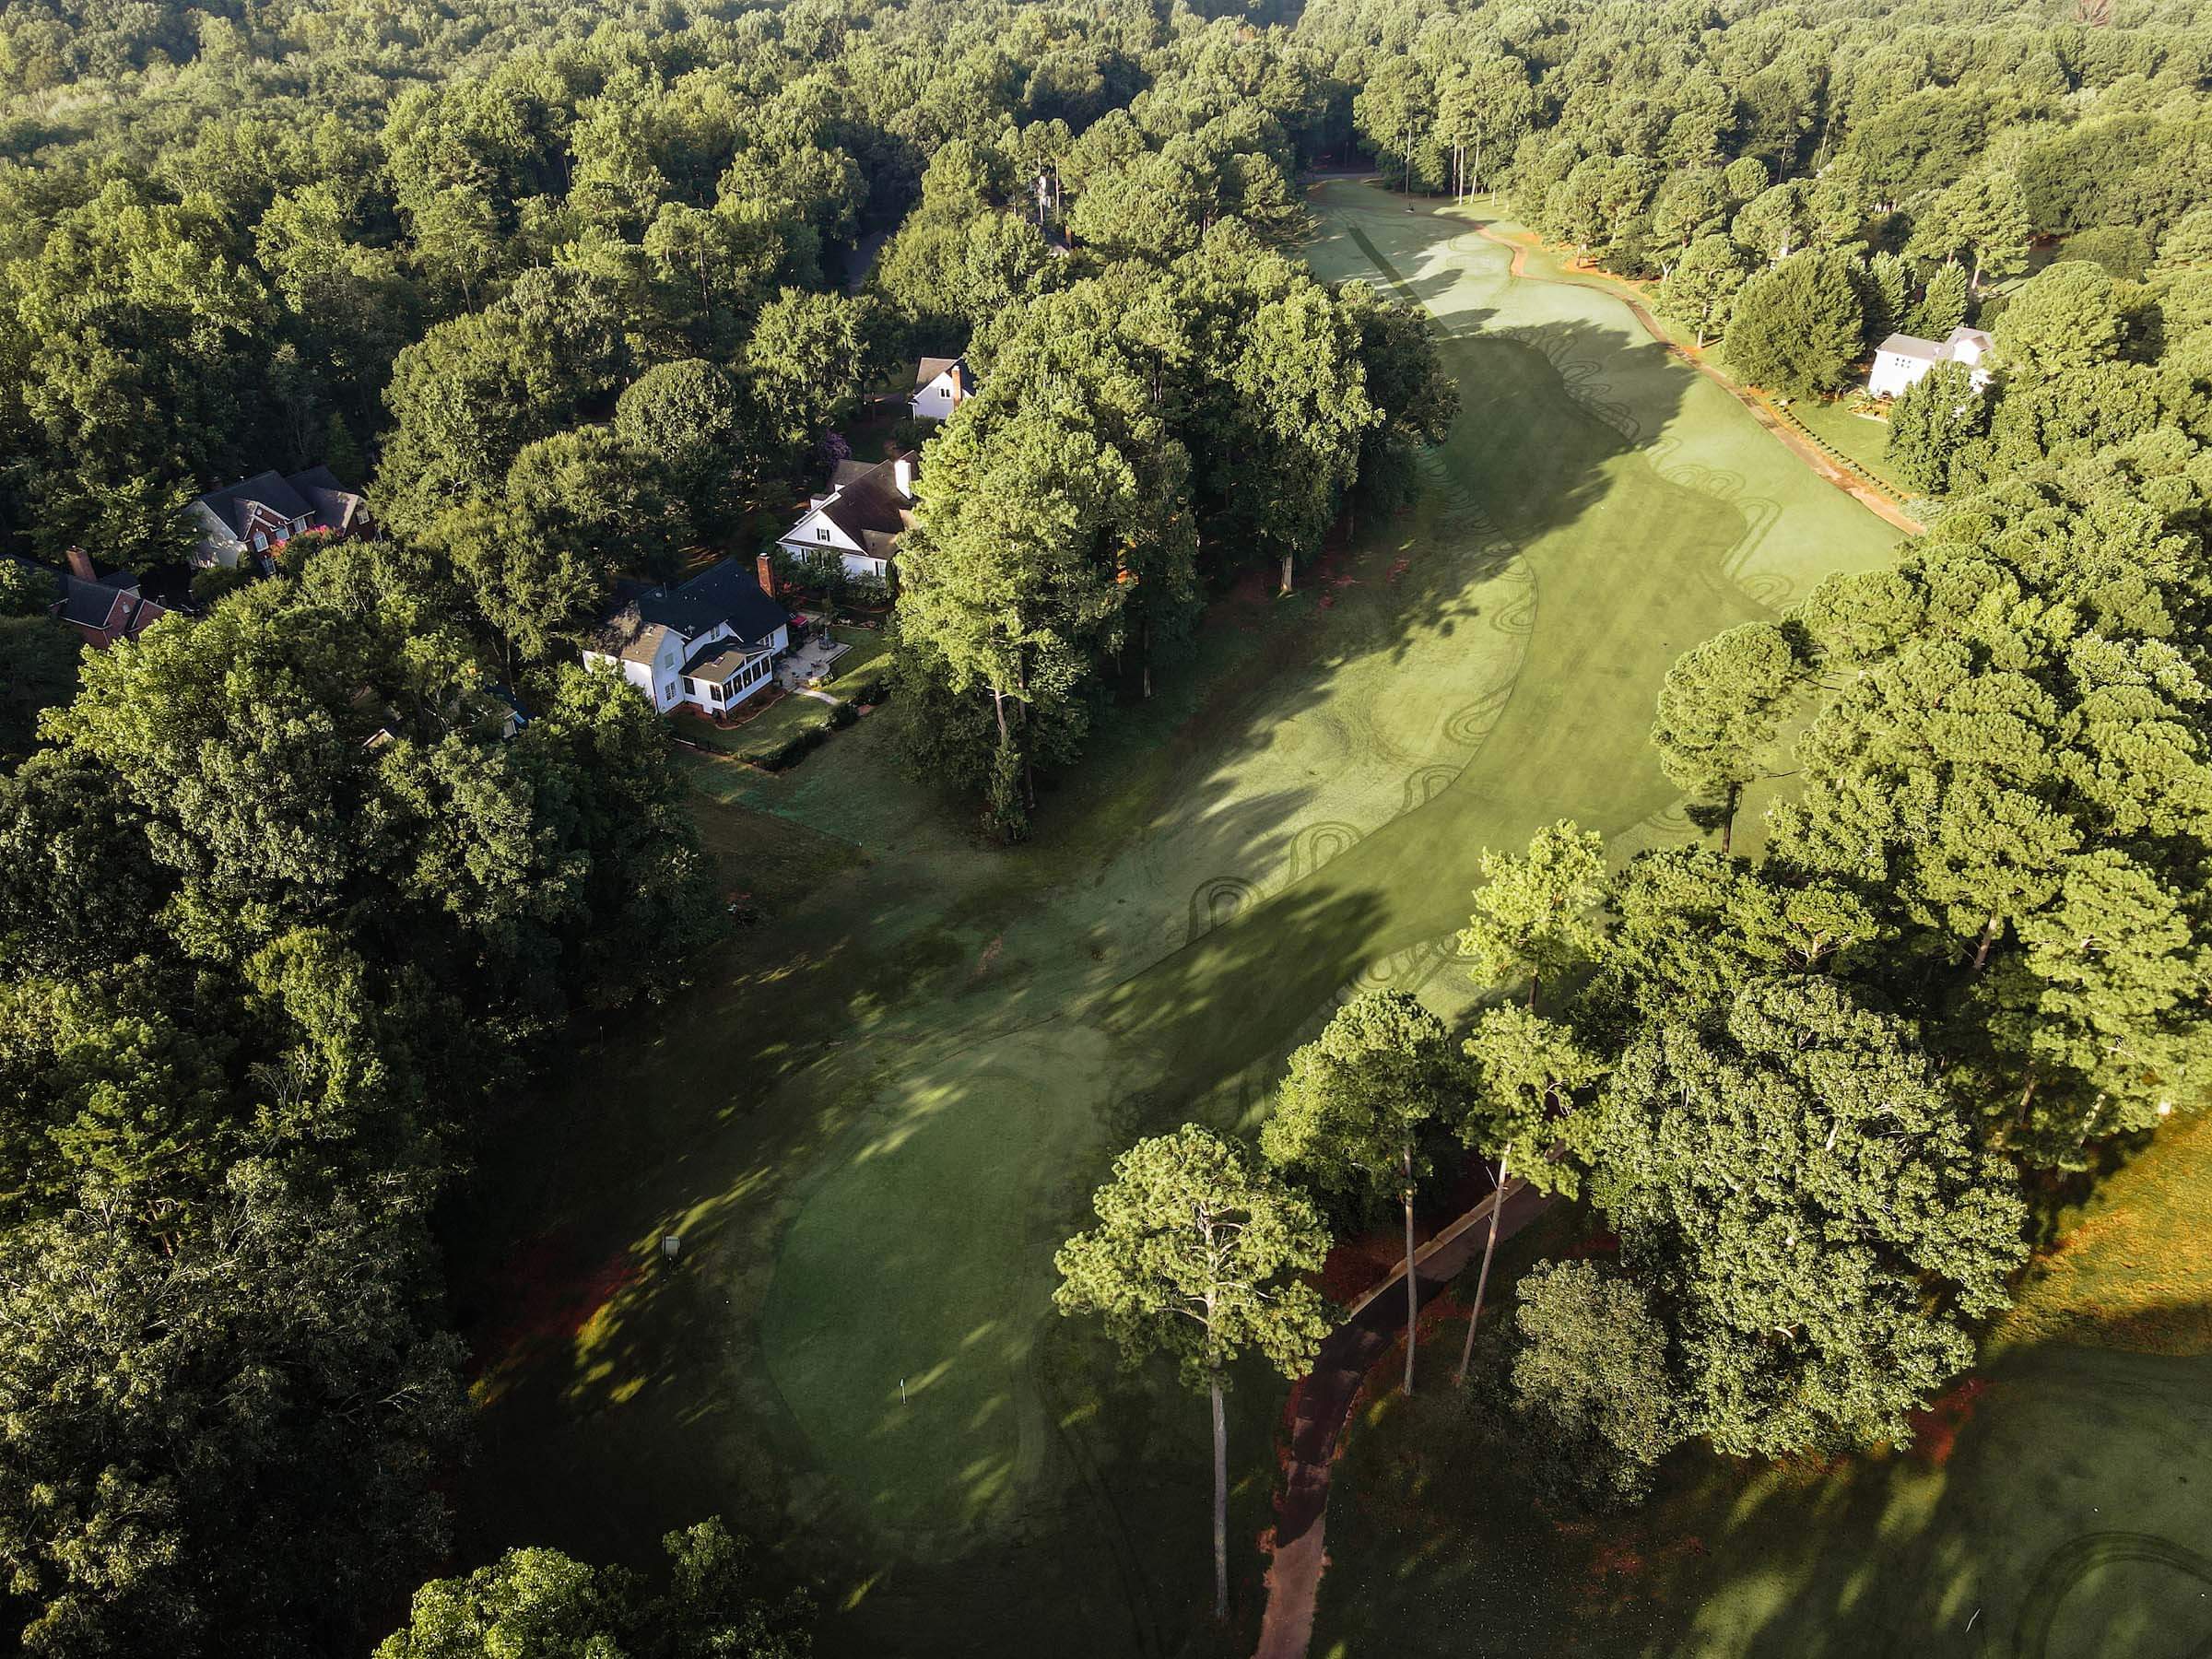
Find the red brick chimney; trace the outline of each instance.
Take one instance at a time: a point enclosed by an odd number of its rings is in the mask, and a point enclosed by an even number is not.
[[[768,552],[763,551],[757,555],[757,581],[764,593],[772,596],[776,591],[771,557]]]
[[[98,580],[93,562],[88,554],[81,547],[73,546],[66,550],[66,561],[73,575],[86,582],[94,582]]]

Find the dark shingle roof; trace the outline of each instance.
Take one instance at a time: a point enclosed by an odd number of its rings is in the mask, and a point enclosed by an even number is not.
[[[312,510],[312,517],[320,527],[341,532],[351,529],[365,502],[360,495],[339,483],[327,465],[319,465],[293,475],[287,481]]]
[[[965,369],[963,359],[956,357],[922,357],[919,360],[915,385],[917,390],[925,387],[938,376],[957,364]]]
[[[623,600],[586,641],[590,650],[635,661],[651,661],[668,634],[677,636],[686,646],[724,624],[746,644],[759,643],[788,622],[788,612],[760,588],[752,570],[736,559],[725,559],[673,589],[663,586],[647,589]]]
[[[170,612],[170,607],[141,593],[139,576],[126,569],[113,569],[89,581],[65,570],[58,570],[22,556],[6,555],[8,561],[49,576],[55,582],[59,596],[53,609],[54,618],[90,632],[135,635]]]
[[[327,465],[318,465],[286,477],[268,470],[199,497],[198,503],[206,507],[242,539],[252,528],[248,507],[257,503],[286,523],[305,517],[312,527],[343,531],[351,527],[363,498],[339,483]]]
[[[199,497],[199,504],[206,506],[237,535],[243,536],[251,528],[249,507],[257,503],[285,521],[312,515],[312,508],[285,478],[273,471],[266,471]]]
[[[896,459],[913,460],[912,451],[903,456],[880,462],[844,484],[819,509],[856,544],[865,546],[865,536],[869,531],[895,536],[905,528],[904,512],[912,506],[913,498],[900,491],[896,482]]]

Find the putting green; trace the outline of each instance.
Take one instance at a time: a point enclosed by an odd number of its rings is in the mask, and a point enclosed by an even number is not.
[[[857,1594],[832,1644],[912,1643],[935,1618],[982,1652],[1046,1635],[1071,1652],[1131,1653],[1179,1642],[1205,1589],[1203,1412],[1156,1377],[1119,1383],[1089,1339],[1050,1314],[1051,1255],[1121,1145],[1194,1116],[1231,1123],[1253,1110],[1277,1059],[1349,982],[1414,988],[1447,1010],[1472,993],[1451,954],[1482,853],[1570,815],[1630,848],[1691,833],[1645,742],[1659,679],[1681,649],[1805,591],[1825,571],[1879,561],[1894,534],[1809,473],[1720,390],[1669,359],[1604,294],[1511,277],[1508,253],[1447,216],[1407,215],[1376,192],[1334,184],[1317,193],[1316,267],[1409,289],[1442,322],[1464,411],[1411,512],[1368,531],[1297,600],[1218,606],[1193,665],[1163,677],[1161,696],[1103,730],[1091,767],[1050,804],[1041,841],[1009,853],[971,849],[892,768],[875,723],[855,728],[784,779],[713,773],[721,796],[857,844],[865,856],[737,956],[726,977],[587,1067],[558,1123],[498,1169],[468,1299],[488,1324],[506,1299],[491,1259],[551,1226],[584,1258],[641,1261],[672,1225],[692,1239],[680,1274],[641,1273],[589,1318],[572,1346],[526,1344],[502,1370],[477,1498],[484,1527],[528,1512],[539,1535],[638,1551],[655,1527],[765,1503],[854,1544],[839,1560]],[[1264,1426],[1279,1393],[1256,1378],[1237,1394],[1236,1453],[1255,1532],[1269,1468]]]

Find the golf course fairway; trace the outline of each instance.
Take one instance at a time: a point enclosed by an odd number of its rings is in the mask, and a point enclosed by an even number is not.
[[[483,1453],[460,1490],[464,1553],[547,1542],[594,1559],[649,1559],[660,1533],[712,1513],[795,1551],[824,1582],[824,1652],[1119,1654],[1196,1652],[1209,1595],[1205,1410],[1165,1372],[1120,1373],[1095,1331],[1053,1316],[1051,1257],[1121,1147],[1188,1120],[1248,1126],[1283,1055],[1353,982],[1415,990],[1449,1016],[1474,994],[1453,953],[1482,855],[1561,817],[1604,831],[1615,854],[1693,835],[1646,742],[1660,679],[1684,648],[1802,597],[1823,575],[1886,559],[1898,534],[1804,466],[1724,391],[1675,359],[1606,293],[1510,275],[1510,254],[1462,218],[1340,182],[1317,188],[1311,260],[1324,278],[1370,280],[1433,313],[1463,407],[1414,504],[1303,575],[1300,595],[1225,597],[1151,702],[1104,720],[1082,773],[1047,797],[1033,843],[982,848],[897,766],[882,719],[862,723],[786,775],[699,760],[700,824],[735,882],[775,900],[771,917],[701,964],[698,989],[609,1038],[485,1154],[454,1231],[456,1293],[478,1353]],[[1281,1384],[1253,1371],[1232,1394],[1233,1549],[1241,1614],[1253,1607]]]

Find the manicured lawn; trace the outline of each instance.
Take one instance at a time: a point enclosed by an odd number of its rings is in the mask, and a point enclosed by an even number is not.
[[[789,693],[740,724],[725,728],[693,713],[680,712],[672,717],[673,730],[687,742],[752,764],[774,768],[794,764],[831,732],[836,717],[834,707],[816,697]],[[888,663],[888,642],[879,630],[841,628],[831,628],[832,635],[852,648],[833,664],[836,677],[824,688],[842,701],[870,702],[879,694]]]
[[[1473,994],[1451,956],[1482,853],[1570,815],[1629,849],[1691,833],[1644,743],[1660,677],[1684,647],[1803,594],[1827,571],[1883,559],[1893,533],[1801,465],[1724,392],[1669,359],[1606,295],[1509,278],[1506,250],[1355,185],[1331,184],[1312,256],[1324,274],[1400,281],[1446,322],[1465,411],[1407,514],[1373,524],[1280,602],[1262,583],[1217,606],[1188,660],[1161,671],[1155,698],[1103,722],[1088,766],[1048,796],[1035,842],[993,850],[895,760],[892,706],[776,776],[700,759],[695,770],[726,860],[745,860],[756,819],[800,827],[805,898],[696,963],[697,990],[613,1031],[484,1154],[452,1228],[461,1311],[483,1357],[485,1452],[460,1491],[467,1559],[526,1538],[642,1559],[658,1532],[718,1510],[754,1530],[804,1538],[827,1583],[824,1652],[1114,1655],[1207,1652],[1206,1412],[1162,1368],[1120,1374],[1090,1329],[1053,1316],[1051,1259],[1120,1147],[1188,1119],[1249,1124],[1284,1053],[1348,980],[1413,988],[1451,1014]],[[1282,1384],[1253,1372],[1232,1394],[1238,1620],[1220,1652],[1250,1642]],[[653,1249],[672,1230],[688,1241],[674,1269]]]
[[[1830,402],[1816,397],[1794,401],[1786,411],[1819,441],[1881,485],[1904,498],[1915,493],[1899,481],[1889,472],[1886,453],[1889,428],[1887,422],[1852,413],[1847,397]]]
[[[829,731],[832,706],[795,693],[784,693],[742,724],[725,727],[690,712],[679,712],[669,717],[676,735],[689,744],[752,763],[765,765],[780,760],[802,734]]]

